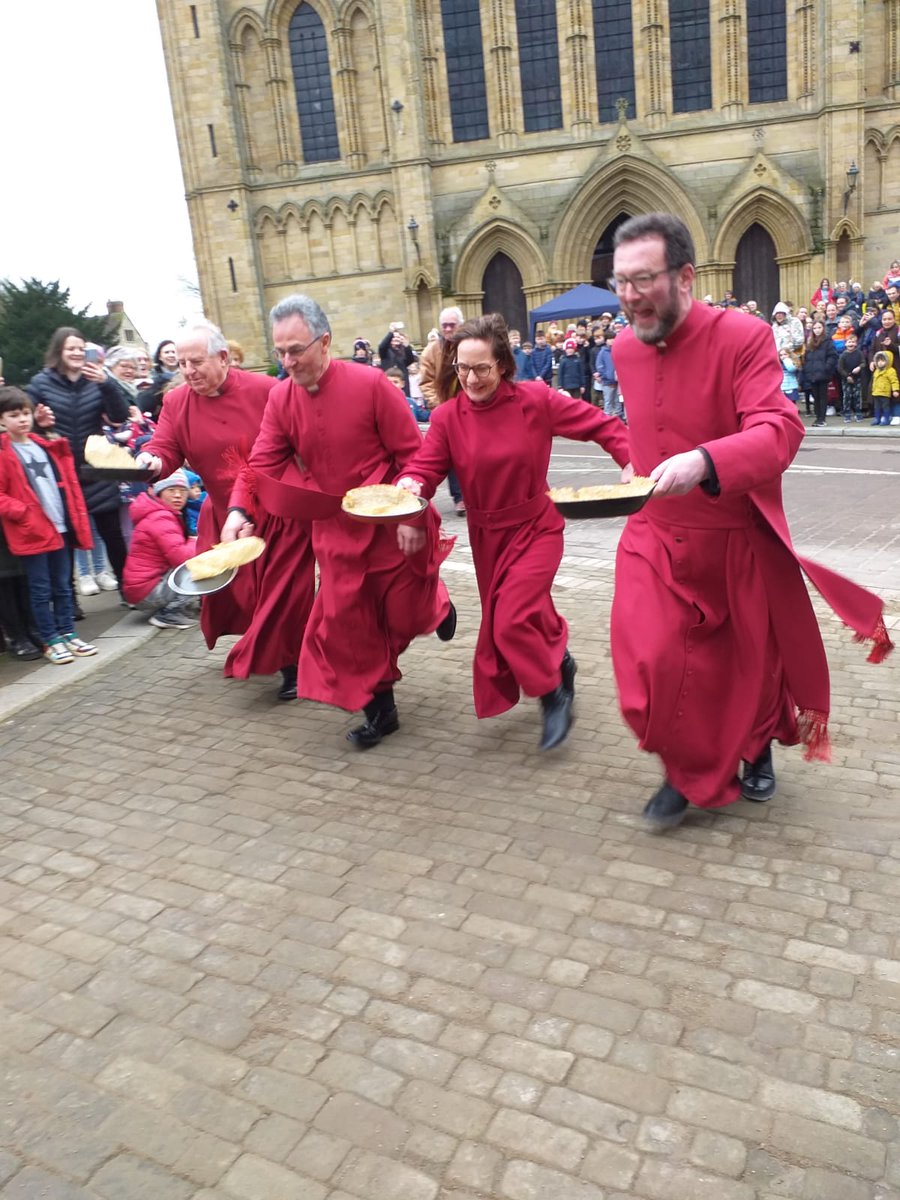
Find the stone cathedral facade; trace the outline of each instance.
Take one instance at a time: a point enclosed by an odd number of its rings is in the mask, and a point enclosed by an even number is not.
[[[457,302],[467,314],[501,310],[513,324],[525,325],[528,310],[580,282],[607,283],[614,229],[630,215],[663,208],[681,215],[693,234],[698,254],[697,296],[733,291],[768,308],[779,298],[805,304],[821,278],[858,278],[867,289],[900,254],[900,0],[480,0],[245,0],[157,0],[204,305],[208,314],[247,349],[250,366],[269,362],[268,308],[289,291],[308,291],[332,319],[337,354],[349,356],[355,336],[379,340],[391,320],[404,320],[414,342],[423,342],[442,305]]]

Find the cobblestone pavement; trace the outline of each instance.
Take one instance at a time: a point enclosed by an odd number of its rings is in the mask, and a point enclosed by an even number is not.
[[[535,753],[539,719],[533,701],[494,721],[475,722],[469,689],[478,604],[465,544],[451,556],[447,577],[460,611],[460,635],[451,645],[421,639],[405,657],[400,732],[364,755],[343,740],[352,718],[315,704],[276,705],[273,680],[223,681],[223,651],[208,656],[196,632],[166,634],[0,726],[0,991],[4,1052],[0,1195],[6,1200],[719,1200],[897,1200],[900,1196],[900,846],[897,658],[875,667],[831,616],[822,615],[834,672],[833,765],[804,764],[797,750],[780,751],[777,799],[692,818],[670,836],[648,837],[637,817],[659,778],[655,762],[638,754],[617,713],[606,638],[612,583],[604,532],[574,529],[557,591],[579,661],[577,722],[569,745],[552,757]]]

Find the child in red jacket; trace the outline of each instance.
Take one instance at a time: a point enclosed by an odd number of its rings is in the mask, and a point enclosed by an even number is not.
[[[29,395],[16,387],[0,387],[0,519],[11,552],[20,557],[25,572],[34,623],[44,645],[44,658],[57,666],[96,654],[96,647],[75,636],[72,588],[72,547],[90,549],[92,544],[86,506],[76,474],[72,451],[67,440],[60,437],[50,440],[32,433],[34,405]]]
[[[151,613],[149,623],[159,628],[185,629],[195,623],[185,612],[191,600],[175,592],[168,583],[169,572],[196,554],[196,538],[188,536],[184,513],[191,486],[183,469],[178,469],[169,476],[155,483],[151,492],[142,493],[135,498],[130,509],[134,530],[124,571],[123,592],[125,599],[139,610]]]

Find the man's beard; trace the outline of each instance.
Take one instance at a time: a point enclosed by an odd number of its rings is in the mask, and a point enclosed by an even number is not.
[[[678,322],[680,315],[677,300],[678,294],[677,287],[673,280],[670,286],[666,306],[657,309],[657,320],[654,326],[647,328],[641,328],[635,323],[632,312],[625,312],[631,323],[631,327],[636,337],[646,344],[655,345],[664,340],[673,330]]]

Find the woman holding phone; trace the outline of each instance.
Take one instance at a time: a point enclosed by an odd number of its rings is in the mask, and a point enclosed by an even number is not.
[[[25,388],[35,402],[35,425],[38,431],[52,431],[69,441],[79,473],[84,463],[84,447],[88,436],[103,434],[104,415],[110,422],[118,424],[128,419],[129,401],[116,382],[110,378],[99,361],[86,361],[84,335],[74,327],[61,327],[54,332],[46,353],[44,367]],[[120,587],[127,553],[119,518],[120,496],[116,482],[83,482],[82,487],[88,511],[106,547],[110,563]]]

